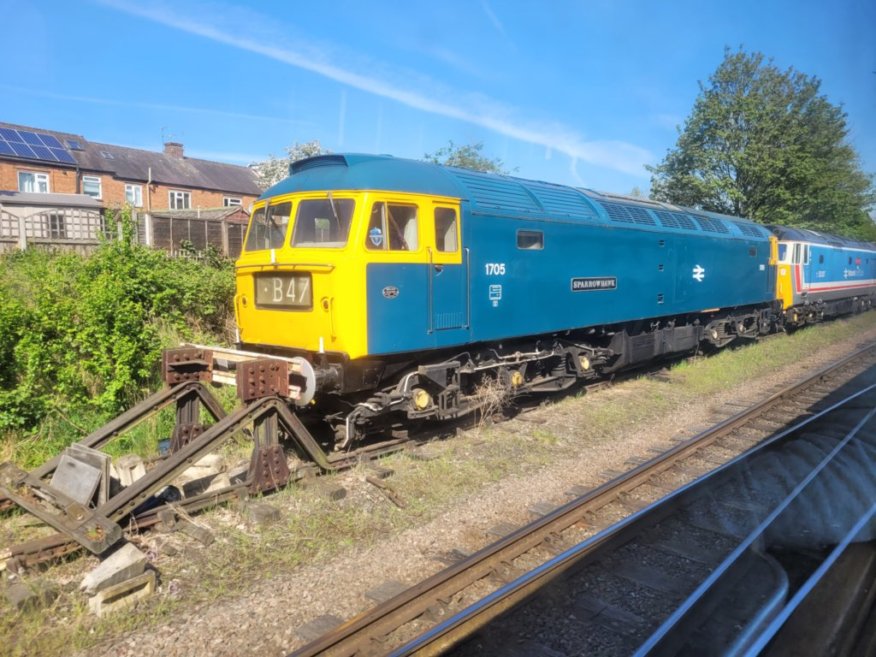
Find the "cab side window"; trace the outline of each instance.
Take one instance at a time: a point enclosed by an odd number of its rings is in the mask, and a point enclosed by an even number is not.
[[[440,252],[454,252],[458,250],[457,227],[457,214],[455,209],[449,208],[437,207],[434,214],[436,249]]]
[[[418,249],[417,206],[378,202],[373,205],[366,236],[366,248],[374,250],[413,251]]]

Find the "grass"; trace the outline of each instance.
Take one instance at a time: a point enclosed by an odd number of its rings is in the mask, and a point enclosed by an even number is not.
[[[350,495],[339,503],[327,500],[316,490],[292,486],[264,499],[282,509],[282,521],[262,530],[244,525],[233,508],[222,508],[195,520],[211,524],[217,539],[209,548],[186,548],[184,558],[158,558],[163,585],[157,596],[128,612],[98,620],[87,613],[84,600],[74,589],[83,573],[97,562],[91,557],[54,567],[49,574],[71,582],[50,611],[14,612],[7,606],[0,611],[0,633],[10,639],[0,644],[0,655],[65,655],[73,650],[86,649],[135,629],[156,626],[194,607],[241,594],[256,579],[280,577],[305,564],[317,564],[352,548],[365,548],[388,536],[419,527],[505,478],[538,472],[540,468],[605,444],[685,405],[707,403],[710,397],[776,370],[803,354],[814,353],[834,343],[849,340],[876,326],[875,312],[702,358],[679,362],[671,367],[667,382],[640,377],[592,395],[566,396],[550,404],[550,426],[535,424],[528,428],[509,430],[510,425],[478,426],[478,430],[429,446],[436,458],[423,461],[402,453],[382,459],[380,464],[397,471],[387,482],[408,505],[399,510],[364,480],[368,466],[328,478],[328,483],[345,483]],[[245,450],[247,445],[235,444],[228,449]]]

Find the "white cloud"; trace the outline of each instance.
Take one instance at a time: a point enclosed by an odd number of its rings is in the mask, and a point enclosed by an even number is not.
[[[204,2],[189,4],[189,16],[181,6],[156,2],[137,4],[124,0],[99,0],[106,6],[235,48],[258,54],[325,77],[334,81],[419,110],[479,126],[518,140],[539,145],[567,155],[573,159],[635,175],[644,176],[643,165],[654,159],[649,151],[629,143],[618,141],[587,141],[576,130],[560,125],[549,125],[518,119],[512,109],[477,94],[464,94],[409,71],[389,71],[387,65],[361,56],[340,53],[334,45],[316,44],[297,35],[292,39],[286,25],[282,31],[265,17],[236,7]],[[499,31],[505,29],[484,3],[485,9]],[[443,98],[457,98],[459,104],[438,100]],[[228,27],[219,25],[221,19]]]
[[[15,93],[24,94],[53,99],[99,105],[125,107],[153,110],[215,115],[229,118],[250,120],[292,123],[302,125],[309,123],[285,118],[234,112],[210,108],[155,103],[127,100],[112,99],[97,97],[63,94],[42,90],[0,84],[0,88]]]

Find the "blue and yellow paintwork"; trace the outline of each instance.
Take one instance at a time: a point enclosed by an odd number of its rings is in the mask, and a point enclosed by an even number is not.
[[[273,251],[245,251],[238,260],[235,304],[242,343],[311,352],[325,351],[351,359],[417,352],[561,332],[588,327],[683,316],[721,309],[768,305],[776,299],[775,250],[769,230],[745,220],[541,182],[475,172],[383,156],[329,154],[294,164],[290,177],[266,191],[254,207],[290,200],[294,205],[306,198],[353,199],[356,204],[349,238],[342,248],[302,248],[290,246],[291,224],[283,246]],[[420,238],[417,249],[408,251],[371,251],[365,248],[370,205],[381,200],[417,206]],[[255,272],[292,270],[312,273],[314,305],[309,311],[256,308],[253,302]],[[458,210],[456,251],[438,252],[432,216],[435,206]],[[519,248],[518,231],[542,236],[543,248]],[[605,287],[573,290],[573,279],[604,282]]]

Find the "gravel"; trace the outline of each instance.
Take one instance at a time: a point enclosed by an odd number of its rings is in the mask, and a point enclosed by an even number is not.
[[[739,411],[739,404],[755,404],[781,385],[799,379],[859,346],[864,338],[876,339],[876,328],[867,334],[832,346],[795,363],[778,366],[772,375],[708,398],[702,404],[688,405],[644,421],[614,441],[599,441],[574,459],[547,463],[524,474],[507,477],[487,485],[465,499],[457,500],[435,518],[366,547],[351,545],[322,562],[298,566],[290,575],[278,577],[269,572],[254,572],[248,590],[236,590],[211,603],[188,608],[148,627],[109,639],[79,655],[125,657],[190,657],[196,655],[236,656],[242,654],[261,656],[284,655],[305,643],[296,630],[326,613],[345,619],[367,610],[375,603],[364,594],[391,579],[410,586],[447,566],[437,558],[453,548],[472,553],[496,539],[487,532],[500,522],[521,525],[533,520],[527,509],[548,499],[558,505],[568,500],[567,491],[574,486],[594,487],[607,480],[609,471],[626,471],[628,458],[651,458],[655,448],[664,448],[691,433],[686,429],[710,425]],[[588,431],[575,423],[575,408],[586,399],[567,398],[558,403],[539,408],[526,415],[526,421],[507,422],[502,428],[535,433],[551,429],[564,441],[567,433]],[[603,401],[631,394],[633,380],[597,393]],[[175,582],[164,582],[158,595],[170,595]],[[340,480],[357,491],[356,474]],[[436,443],[428,449],[440,453],[448,447],[446,443]],[[372,504],[388,503],[372,492]]]

